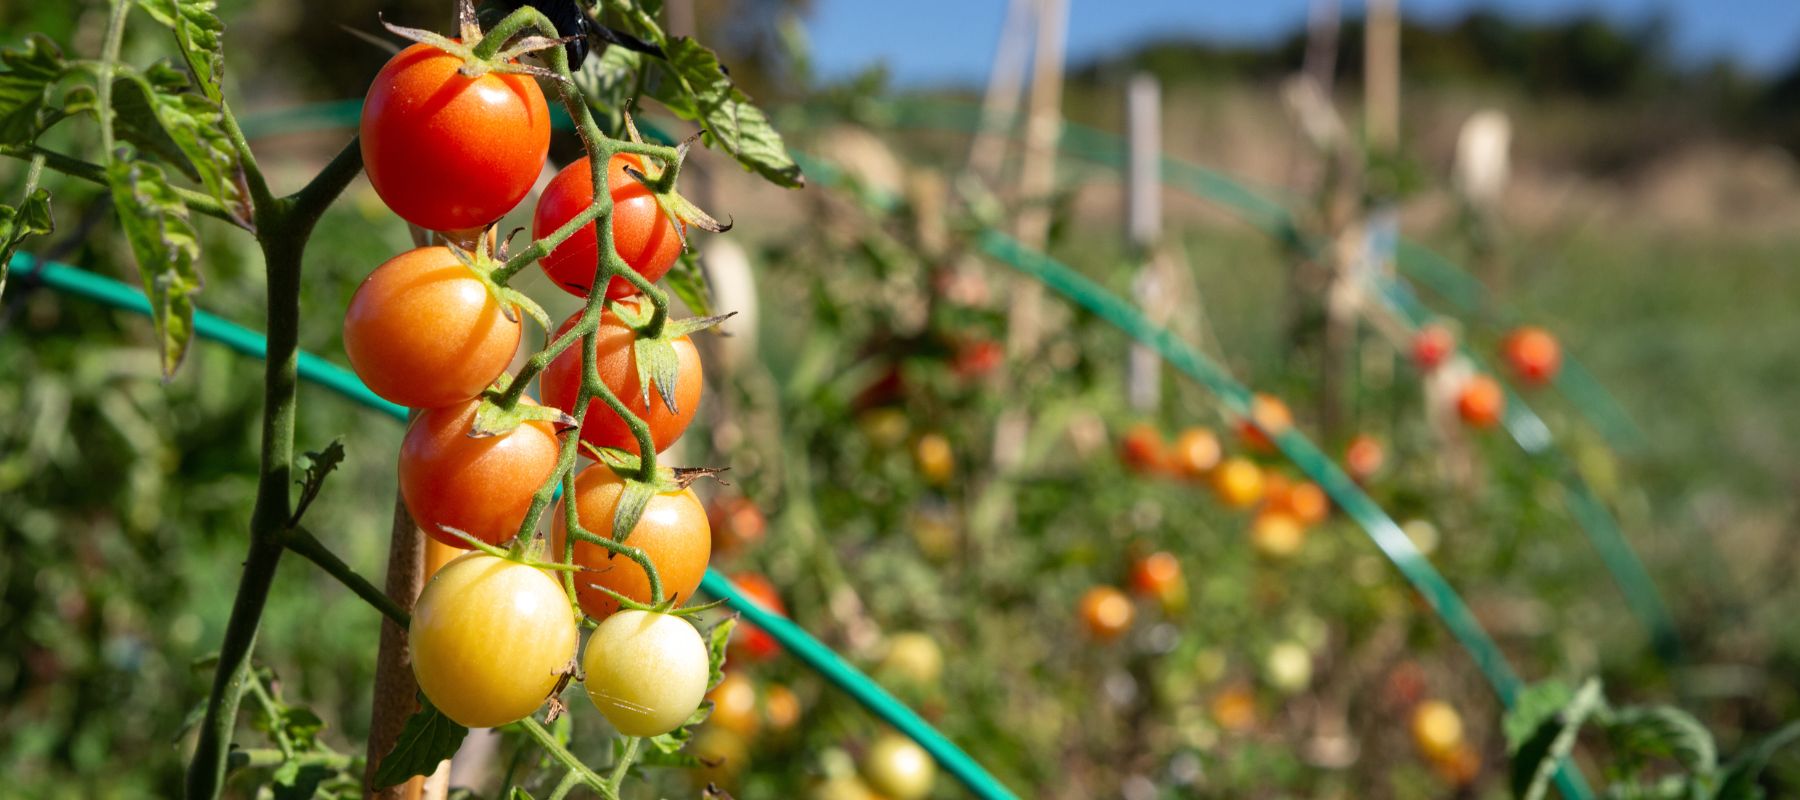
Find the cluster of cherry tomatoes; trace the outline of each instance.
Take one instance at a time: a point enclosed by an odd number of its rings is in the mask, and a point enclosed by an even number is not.
[[[1520,326],[1507,335],[1501,343],[1501,356],[1517,379],[1528,388],[1542,387],[1554,380],[1561,367],[1560,346],[1552,334],[1535,326]],[[1466,424],[1477,429],[1491,428],[1501,421],[1505,408],[1505,394],[1499,383],[1489,375],[1470,372],[1461,376],[1455,399],[1457,413]],[[1457,348],[1456,335],[1447,325],[1434,322],[1422,326],[1414,336],[1411,345],[1413,362],[1426,374],[1433,374],[1450,362]]]
[[[522,339],[520,296],[496,282],[493,243],[483,234],[472,252],[456,245],[419,247],[382,263],[357,289],[344,319],[344,343],[352,368],[377,395],[416,410],[402,446],[398,475],[404,506],[427,536],[455,548],[502,544],[520,535],[537,495],[558,472],[564,432],[552,420],[530,419],[493,435],[476,435],[477,410],[499,399]],[[373,188],[396,215],[449,241],[466,243],[522,202],[546,163],[551,128],[548,105],[534,78],[475,58],[461,42],[435,39],[409,46],[384,65],[368,91],[360,126],[361,151]],[[516,558],[471,551],[439,569],[419,597],[408,629],[415,674],[426,697],[448,718],[468,727],[498,726],[532,715],[573,671],[581,626],[562,582],[532,560],[529,548],[515,548]],[[620,596],[647,608],[653,601],[650,577],[638,563],[583,539],[567,551],[563,507],[552,512],[552,561],[572,551],[576,607],[594,624],[580,664],[586,693],[612,725],[627,736],[653,736],[673,730],[694,716],[709,683],[709,651],[692,622],[668,612],[621,607]],[[643,422],[657,451],[676,441],[694,417],[703,387],[698,351],[685,336],[671,339],[678,363],[672,390],[641,387],[634,346],[641,334],[630,322],[649,310],[631,282],[614,276],[594,339],[598,379]],[[661,279],[681,253],[683,227],[649,185],[659,167],[633,155],[615,155],[606,180],[614,204],[609,220],[618,256],[647,281]],[[690,488],[662,488],[651,497],[624,542],[645,552],[670,600],[683,602],[695,592],[709,561],[712,536],[707,513]],[[548,185],[533,213],[533,237],[545,238],[591,206],[595,191],[587,158],[566,166]],[[610,534],[628,482],[604,462],[580,470],[567,497],[583,529]],[[589,224],[551,249],[538,263],[557,286],[586,298],[599,263],[597,224]],[[542,372],[538,385],[545,403],[572,415],[582,383],[582,352],[569,345]],[[640,452],[627,418],[596,399],[580,423],[580,438],[594,447]],[[579,315],[566,321],[551,340],[575,326]]]

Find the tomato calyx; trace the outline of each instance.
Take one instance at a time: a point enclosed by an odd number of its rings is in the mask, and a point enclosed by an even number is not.
[[[609,538],[623,544],[635,528],[650,500],[657,495],[683,491],[700,478],[715,477],[729,468],[699,467],[660,467],[646,481],[641,460],[637,454],[617,448],[597,447],[583,440],[579,445],[588,455],[614,472],[624,482]]]
[[[523,393],[513,394],[509,391],[514,378],[510,373],[502,373],[490,387],[483,392],[481,402],[478,406],[470,430],[465,434],[470,438],[488,438],[509,433],[525,423],[535,421],[550,422],[557,436],[578,426],[578,420],[558,407],[523,401]]]
[[[733,227],[731,220],[721,223],[677,192],[674,187],[674,179],[692,146],[703,134],[695,133],[676,146],[673,163],[666,167],[655,165],[653,159],[644,159],[645,171],[627,163],[623,170],[650,193],[663,213],[680,224],[673,226],[683,252],[690,250],[685,227],[691,225],[713,233],[725,233]],[[628,112],[622,115],[628,141],[637,144],[645,144],[631,116]]]
[[[488,73],[525,74],[561,82],[561,76],[553,70],[521,63],[517,60],[525,55],[561,47],[582,37],[552,37],[540,35],[519,36],[502,43],[507,46],[496,48],[493,44],[483,47],[484,33],[481,29],[472,0],[460,0],[457,4],[459,29],[458,37],[448,37],[430,30],[396,25],[380,19],[381,24],[390,32],[409,41],[429,45],[463,61],[458,72],[467,77],[477,77]]]
[[[647,409],[650,405],[652,385],[670,414],[680,414],[676,394],[679,375],[679,355],[675,345],[677,341],[694,333],[712,328],[734,316],[736,311],[721,315],[665,321],[661,330],[652,335],[647,333],[654,321],[654,310],[642,303],[609,301],[611,311],[637,334],[632,345],[638,380],[643,392],[642,402]]]
[[[480,281],[494,299],[509,322],[519,322],[519,309],[525,310],[545,331],[551,330],[550,319],[544,309],[527,295],[497,281],[494,275],[505,266],[505,260],[488,254],[497,231],[491,228],[480,232],[475,250],[468,250],[454,243],[444,245],[466,269]]]

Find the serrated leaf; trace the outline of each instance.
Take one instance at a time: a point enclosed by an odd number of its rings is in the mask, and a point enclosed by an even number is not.
[[[67,73],[68,67],[58,46],[46,35],[34,33],[27,37],[23,48],[0,49],[0,145],[27,145],[32,143],[48,122],[51,108],[50,103],[53,86]]]
[[[575,77],[590,105],[610,117],[623,113],[637,91],[637,73],[642,69],[643,55],[623,47],[606,47],[599,58],[589,58]]]
[[[222,36],[224,25],[217,15],[215,0],[138,0],[138,4],[156,21],[171,29],[175,34],[184,59],[206,96],[217,102],[221,98],[220,87],[224,65]]]
[[[614,516],[611,537],[614,540],[624,544],[640,519],[649,502],[657,492],[656,486],[637,480],[626,478]]]
[[[704,125],[707,143],[729,153],[742,165],[781,186],[796,187],[804,185],[803,175],[765,114],[731,80],[712,51],[688,37],[676,37],[663,43],[667,62],[654,62],[662,79],[652,82],[650,93],[679,117]]]
[[[643,739],[650,747],[642,753],[676,754],[692,739],[692,729],[706,720],[710,715],[713,705],[709,700],[701,704],[689,717],[673,730],[660,735]]]
[[[180,170],[231,212],[241,226],[248,228],[252,212],[241,162],[226,130],[220,105],[210,98],[188,91],[188,76],[161,63],[144,72],[123,70],[113,85],[114,133]]]
[[[383,757],[373,780],[374,787],[381,788],[392,786],[416,776],[428,775],[435,771],[440,763],[454,754],[469,730],[445,716],[421,693],[418,697],[421,708],[407,720],[392,750]]]
[[[709,690],[723,681],[724,671],[731,634],[737,623],[737,617],[731,616],[721,621],[708,631],[709,676],[708,685]]]
[[[345,450],[341,439],[335,438],[319,451],[306,451],[297,460],[297,465],[302,471],[303,476],[300,482],[305,487],[316,487],[345,460]]]
[[[1731,760],[1725,767],[1719,791],[1716,796],[1717,800],[1754,800],[1763,796],[1761,788],[1757,785],[1760,775],[1777,751],[1800,741],[1800,721],[1792,722],[1761,740]]]
[[[1549,719],[1569,703],[1574,694],[1574,689],[1562,681],[1548,680],[1527,686],[1519,692],[1511,709],[1503,716],[1502,725],[1509,753],[1517,753],[1522,744],[1536,732],[1545,720]]]
[[[47,190],[40,187],[32,191],[17,207],[0,205],[0,296],[4,293],[10,262],[23,240],[32,235],[45,235],[53,232],[54,225],[49,203],[50,196]]]
[[[283,709],[282,724],[294,746],[301,749],[312,749],[316,742],[318,733],[324,728],[324,721],[309,708],[289,706]]]
[[[639,337],[633,342],[634,358],[638,373],[639,385],[643,393],[641,400],[647,408],[651,402],[651,389],[653,385],[663,404],[672,414],[679,413],[675,396],[676,384],[679,374],[679,358],[672,339],[666,335],[655,337]]]
[[[641,750],[638,756],[638,764],[645,767],[694,769],[704,766],[700,759],[695,755],[678,751],[670,752],[654,747]],[[654,737],[659,740],[664,737]]]
[[[1511,767],[1511,787],[1515,796],[1527,800],[1543,800],[1550,787],[1551,777],[1575,746],[1580,729],[1589,717],[1605,706],[1599,680],[1590,678],[1574,694],[1568,703],[1558,712],[1543,720],[1529,738],[1525,740],[1514,755]]]
[[[1699,774],[1710,773],[1717,765],[1717,749],[1712,736],[1699,721],[1685,711],[1667,706],[1640,706],[1621,709],[1604,716],[1603,726],[1609,739],[1620,751],[1650,758],[1673,758],[1689,770]]]
[[[199,242],[186,205],[174,194],[160,168],[136,158],[128,147],[122,146],[106,169],[115,207],[138,265],[138,271],[151,306],[165,380],[172,376],[185,356],[193,334],[193,295],[201,290],[203,282],[198,270]]]
[[[734,316],[738,312],[730,312],[725,314],[702,317],[691,317],[678,320],[670,320],[665,324],[664,337],[671,339],[676,339],[715,327]]]
[[[694,252],[690,250],[684,253],[664,278],[668,287],[687,307],[694,314],[701,317],[713,316],[712,299],[707,281]]]

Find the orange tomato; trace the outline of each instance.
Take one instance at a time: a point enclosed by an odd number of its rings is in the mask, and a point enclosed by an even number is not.
[[[698,350],[686,335],[673,341],[677,362],[677,374],[674,391],[675,410],[669,408],[660,392],[652,387],[647,398],[639,377],[634,345],[636,333],[608,309],[596,331],[597,369],[600,379],[630,411],[648,424],[654,448],[660,452],[680,437],[693,420],[701,399],[704,379]],[[541,372],[540,387],[545,404],[573,413],[581,378],[582,346],[578,341],[558,356]],[[626,421],[599,398],[591,401],[581,428],[582,440],[597,447],[611,447],[637,454],[640,448]],[[559,327],[557,337],[569,330],[580,316],[576,313]],[[635,304],[636,300],[620,301]]]
[[[777,732],[784,732],[793,728],[802,715],[802,707],[799,698],[791,689],[781,684],[770,684],[765,688],[764,695],[765,714],[770,728]]]
[[[1503,342],[1503,354],[1514,373],[1526,384],[1532,386],[1541,386],[1553,380],[1561,366],[1560,346],[1554,336],[1542,328],[1531,326],[1524,326],[1514,330]]]
[[[1275,510],[1265,510],[1257,514],[1252,523],[1252,543],[1256,550],[1264,556],[1277,559],[1287,558],[1298,552],[1305,540],[1305,528],[1291,513]]]
[[[1218,465],[1222,457],[1222,447],[1217,435],[1209,429],[1202,427],[1190,427],[1180,434],[1167,454],[1170,465],[1177,473],[1185,477],[1197,479],[1205,476]]]
[[[434,540],[456,548],[469,549],[468,542],[448,530],[454,528],[492,545],[513,539],[524,519],[536,489],[554,473],[559,447],[552,424],[541,421],[527,422],[504,434],[476,439],[469,435],[480,400],[468,400],[458,405],[429,409],[419,414],[409,425],[400,452],[398,479],[403,502],[418,527]]]
[[[512,310],[513,320],[480,280],[447,247],[422,247],[395,256],[376,268],[356,290],[345,315],[343,330],[344,349],[354,371],[378,396],[398,404],[416,408],[451,406],[479,395],[504,372],[518,349],[522,334],[519,312]]]
[[[949,440],[940,433],[928,433],[921,436],[914,444],[914,459],[922,477],[933,486],[946,486],[955,473],[955,457]]]
[[[740,620],[734,630],[730,657],[750,661],[766,661],[780,652],[780,646],[773,636],[753,624]],[[732,581],[741,592],[775,613],[785,615],[785,608],[775,584],[760,574],[751,572],[741,572],[732,576]]]
[[[1090,636],[1102,642],[1115,640],[1130,628],[1135,614],[1131,601],[1122,591],[1110,586],[1097,586],[1088,590],[1081,598],[1079,604],[1079,614],[1082,622]]]
[[[1162,598],[1176,591],[1181,585],[1183,578],[1179,560],[1171,553],[1164,551],[1159,551],[1138,559],[1133,563],[1130,575],[1130,583],[1134,591],[1149,597]]]
[[[1315,525],[1325,520],[1330,510],[1329,500],[1321,488],[1315,483],[1307,481],[1284,485],[1279,493],[1271,491],[1267,501],[1267,508],[1290,514],[1294,519],[1303,525]]]
[[[1421,371],[1430,372],[1445,362],[1454,351],[1456,346],[1455,336],[1444,324],[1430,323],[1420,328],[1412,340],[1412,358]]]
[[[710,559],[710,529],[703,506],[690,488],[654,495],[623,543],[643,550],[657,569],[665,597],[691,598],[697,588]],[[590,542],[576,541],[573,550],[573,563],[590,570],[574,574],[579,605],[591,617],[602,620],[618,610],[617,600],[592,586],[598,585],[643,604],[652,600],[648,574],[634,561]],[[625,482],[604,464],[592,464],[576,476],[574,496],[580,526],[600,536],[610,538]],[[553,513],[551,558],[561,560],[567,535],[562,504],[569,501],[565,496]]]
[[[729,730],[747,737],[754,737],[761,723],[757,711],[757,694],[755,685],[749,678],[736,671],[727,671],[719,683],[706,694],[706,698],[712,701],[713,706],[706,722],[709,727],[715,726]]]
[[[1477,374],[1471,377],[1462,387],[1457,398],[1458,413],[1467,424],[1476,428],[1492,428],[1501,420],[1505,405],[1504,393],[1498,382],[1489,376]]]
[[[767,520],[753,501],[740,495],[721,495],[713,499],[708,508],[708,515],[712,537],[712,551],[716,554],[728,554],[760,542],[767,530]]]
[[[1357,434],[1350,442],[1346,448],[1344,459],[1346,471],[1352,479],[1361,482],[1371,478],[1383,467],[1385,460],[1385,452],[1379,440],[1369,434]]]
[[[1225,730],[1235,732],[1244,732],[1255,728],[1257,720],[1257,711],[1254,695],[1249,688],[1241,685],[1234,685],[1223,689],[1213,697],[1210,710],[1215,723]]]
[[[1238,434],[1248,448],[1255,452],[1266,453],[1275,450],[1271,437],[1291,427],[1293,421],[1290,409],[1280,398],[1263,393],[1256,393],[1251,400],[1249,418],[1238,420]]]
[[[1136,423],[1126,429],[1120,443],[1121,459],[1128,468],[1141,474],[1159,473],[1167,469],[1168,459],[1163,438],[1156,428],[1148,423]]]

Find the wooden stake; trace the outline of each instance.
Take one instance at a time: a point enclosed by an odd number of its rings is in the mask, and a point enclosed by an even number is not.
[[[971,145],[968,168],[975,176],[990,183],[998,181],[1005,154],[1008,130],[1017,114],[1023,88],[1032,13],[1032,0],[1010,0],[1007,9],[983,101],[980,128]]]
[[[1025,248],[1041,250],[1046,245],[1051,219],[1050,196],[1053,190],[1056,147],[1061,131],[1062,72],[1067,20],[1067,0],[1039,0],[1037,36],[1027,122],[1024,157],[1020,175],[1016,235]],[[1043,286],[1027,281],[1019,285],[1010,308],[1009,350],[1016,356],[1025,356],[1037,351],[1042,330]]]
[[[1365,132],[1370,148],[1385,155],[1393,152],[1399,143],[1400,61],[1399,0],[1369,0],[1365,36]]]
[[[1138,73],[1131,78],[1126,91],[1126,112],[1129,149],[1125,191],[1126,233],[1139,268],[1133,287],[1135,299],[1152,321],[1160,325],[1166,323],[1174,305],[1169,302],[1171,286],[1161,273],[1156,253],[1161,224],[1160,137],[1160,91],[1158,81],[1147,73]],[[1161,392],[1161,360],[1152,348],[1134,341],[1129,347],[1127,366],[1127,393],[1131,407],[1140,412],[1154,412],[1159,404]]]

